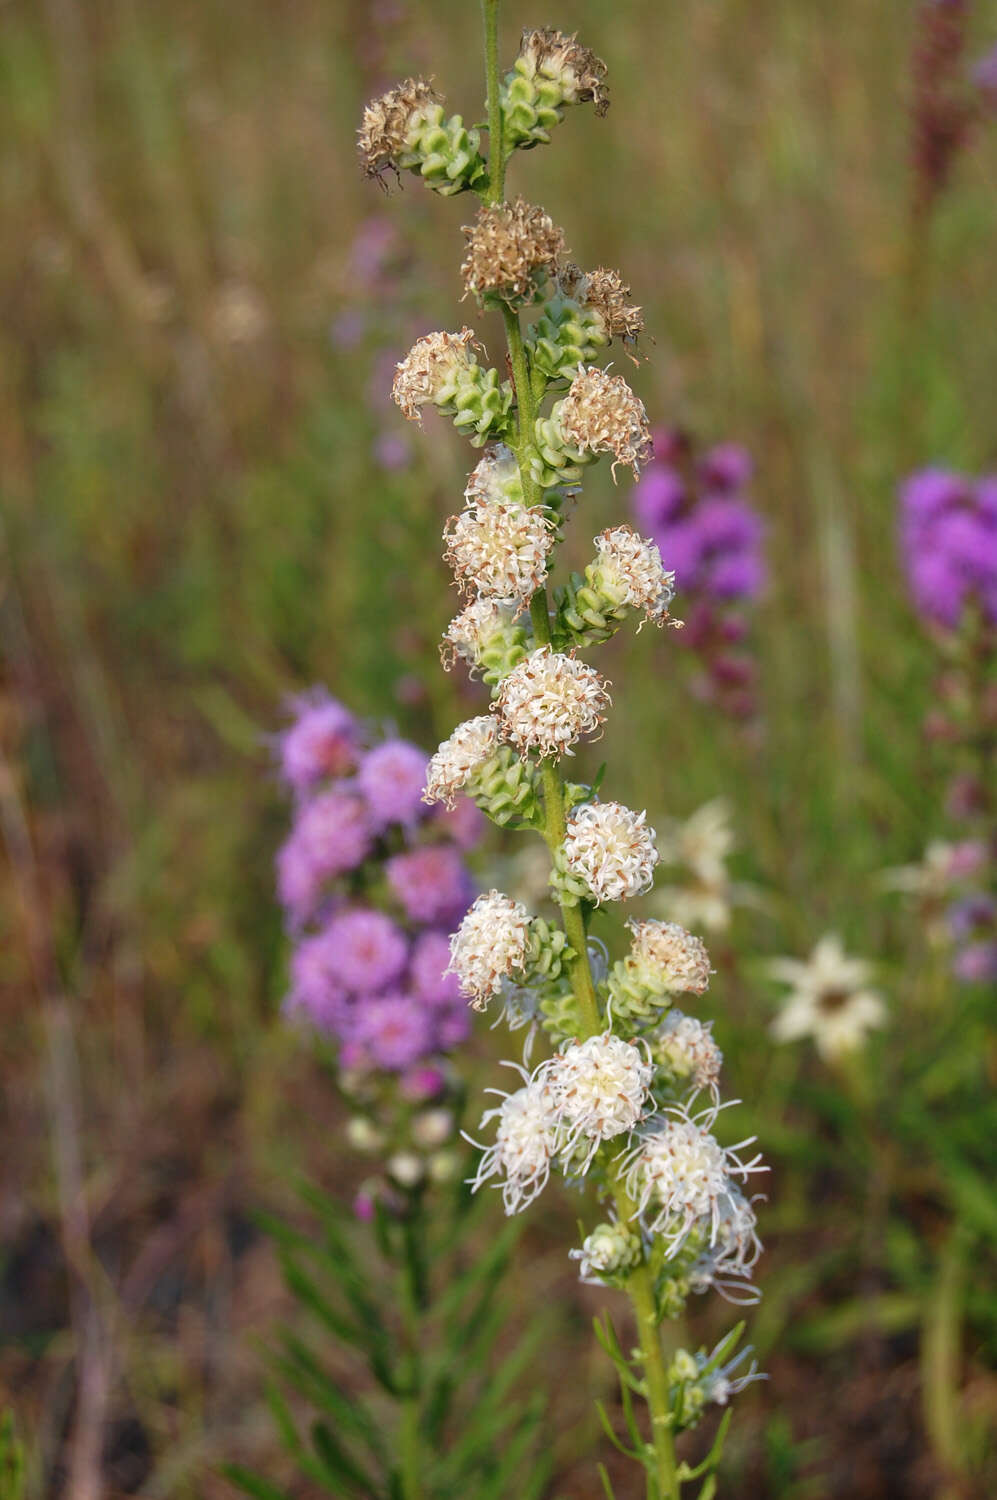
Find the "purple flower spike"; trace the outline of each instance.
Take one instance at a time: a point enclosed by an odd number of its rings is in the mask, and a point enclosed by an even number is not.
[[[912,475],[900,488],[900,526],[902,555],[914,604],[929,620],[951,630],[959,627],[968,604],[975,603],[991,623],[997,623],[997,483],[992,475],[975,484],[963,476],[945,470],[928,469]]]
[[[367,752],[360,764],[357,782],[367,802],[372,822],[381,830],[392,823],[411,825],[427,811],[422,796],[429,757],[414,745],[402,740],[390,740]]]

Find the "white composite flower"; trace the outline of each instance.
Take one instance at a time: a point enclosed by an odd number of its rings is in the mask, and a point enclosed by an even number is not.
[[[459,724],[450,737],[441,744],[430,760],[422,800],[428,804],[440,803],[452,808],[457,797],[494,756],[499,746],[499,731],[494,719],[491,715],[483,715]]]
[[[472,503],[458,515],[450,518],[445,529],[446,555],[459,585],[470,593],[512,605],[525,603],[546,582],[549,553],[554,542],[554,532],[542,507],[530,508],[502,501]]]
[[[606,530],[595,538],[599,569],[614,593],[620,594],[627,605],[643,613],[648,621],[662,625],[668,618],[668,608],[674,596],[675,575],[664,568],[659,549],[653,541],[643,538],[627,524]]]
[[[830,934],[821,938],[807,961],[784,958],[772,961],[768,967],[772,977],[789,985],[791,989],[771,1027],[772,1034],[779,1042],[789,1042],[811,1035],[821,1057],[834,1061],[862,1046],[868,1029],[882,1026],[886,1019],[886,1009],[880,994],[868,986],[873,969],[867,961],[847,957],[837,935]]]
[[[735,840],[731,824],[731,809],[725,798],[716,798],[700,807],[686,820],[663,820],[660,831],[660,847],[662,863],[669,865],[684,865],[704,886],[722,888],[729,882],[726,861],[735,848]]]
[[[498,1120],[495,1142],[486,1149],[470,1137],[464,1137],[483,1151],[475,1176],[469,1180],[473,1191],[477,1190],[493,1177],[500,1177],[505,1213],[511,1214],[521,1211],[537,1197],[548,1181],[552,1161],[558,1149],[560,1137],[547,1094],[542,1084],[527,1082],[523,1087],[503,1097],[501,1105],[485,1112],[481,1121],[481,1128],[493,1120]]]
[[[602,1142],[632,1132],[643,1116],[654,1071],[644,1049],[608,1032],[580,1041],[571,1041],[564,1049],[540,1065],[533,1080],[545,1087],[552,1114],[563,1133],[563,1153],[573,1169],[584,1173]]]
[[[463,993],[469,997],[476,1008],[483,1008],[488,999],[499,992],[503,980],[524,972],[530,939],[530,916],[525,906],[493,890],[477,897],[450,940],[451,959],[447,972],[455,973]]]
[[[543,645],[511,670],[501,683],[494,705],[504,735],[523,756],[534,750],[544,757],[557,757],[570,752],[570,748],[582,735],[594,733],[601,724],[610,701],[606,682],[594,668],[572,656],[554,652]]]
[[[654,830],[646,826],[646,812],[636,813],[617,802],[586,803],[573,810],[568,820],[561,856],[566,873],[585,883],[590,900],[596,903],[631,899],[650,889],[658,859]]]
[[[580,366],[565,397],[557,405],[557,421],[564,436],[573,447],[584,454],[613,453],[613,471],[620,462],[630,468],[636,478],[651,449],[650,431],[644,406],[624,378],[594,366]]]
[[[694,1118],[683,1109],[676,1108],[673,1117],[658,1117],[641,1133],[638,1141],[626,1158],[628,1191],[648,1232],[662,1234],[669,1255],[675,1255],[696,1226],[711,1246],[717,1244],[734,1179],[744,1180],[753,1172],[765,1170],[757,1156],[747,1163],[736,1154],[755,1139],[749,1138],[731,1147],[722,1147],[709,1130],[716,1117],[716,1108]]]
[[[477,363],[473,349],[480,348],[471,329],[464,327],[459,333],[433,332],[419,339],[406,356],[397,366],[392,389],[392,397],[409,420],[421,421],[421,406],[445,400]]]
[[[672,1080],[691,1083],[695,1091],[709,1091],[717,1100],[719,1079],[724,1057],[712,1035],[712,1022],[705,1023],[678,1010],[670,1010],[657,1028],[646,1037],[654,1060]]]
[[[441,657],[445,670],[450,670],[456,658],[464,660],[472,669],[472,675],[481,666],[484,653],[514,627],[519,610],[518,605],[507,605],[490,598],[477,598],[470,603],[448,624],[441,646]]]
[[[635,978],[668,994],[675,993],[701,994],[707,989],[712,971],[708,953],[702,940],[677,924],[651,919],[640,921],[631,919],[628,923],[633,936],[629,955],[624,962]]]

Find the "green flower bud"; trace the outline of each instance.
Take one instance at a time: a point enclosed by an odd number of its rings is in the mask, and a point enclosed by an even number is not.
[[[628,1225],[617,1222],[606,1222],[596,1226],[585,1239],[581,1248],[570,1250],[569,1256],[580,1261],[580,1278],[583,1282],[619,1286],[623,1284],[632,1269],[642,1262],[642,1247],[640,1235]]]

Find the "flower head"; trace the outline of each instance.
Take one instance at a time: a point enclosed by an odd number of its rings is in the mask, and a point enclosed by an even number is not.
[[[483,715],[458,725],[448,740],[444,741],[431,758],[425,780],[424,801],[453,807],[458,795],[493,758],[500,744],[498,725],[491,715]]]
[[[472,894],[469,877],[459,850],[444,844],[432,844],[393,856],[387,862],[386,869],[389,886],[411,920],[420,923],[444,925],[456,920],[467,907]]]
[[[655,1031],[646,1038],[655,1062],[671,1080],[681,1083],[690,1082],[695,1091],[709,1090],[716,1100],[718,1096],[718,1083],[724,1057],[712,1036],[712,1022],[704,1023],[677,1010],[671,1010]]]
[[[588,899],[600,904],[605,901],[628,900],[650,889],[658,858],[653,829],[646,827],[646,812],[636,813],[618,802],[592,802],[575,808],[569,816],[559,862],[565,874],[583,884]]]
[[[633,936],[630,953],[625,962],[650,983],[668,993],[683,993],[702,994],[708,986],[711,970],[709,956],[702,940],[675,924],[654,919],[629,922]]]
[[[501,1176],[504,1207],[507,1214],[518,1213],[537,1197],[548,1181],[552,1159],[558,1147],[559,1136],[543,1084],[527,1083],[524,1087],[504,1097],[501,1106],[485,1112],[481,1122],[482,1127],[494,1119],[498,1120],[495,1142],[484,1150],[471,1185],[476,1192],[492,1176]]]
[[[291,987],[283,1005],[284,1013],[289,1016],[304,1015],[319,1031],[336,1035],[347,1013],[348,1005],[339,970],[339,957],[335,941],[326,932],[303,940],[292,952],[290,969]]]
[[[621,463],[631,468],[636,476],[650,449],[651,436],[644,405],[630,388],[625,379],[594,366],[579,369],[567,394],[558,405],[559,426],[567,440],[582,453],[613,453],[614,465]]]
[[[447,545],[446,555],[459,585],[471,593],[513,605],[525,603],[546,581],[548,555],[553,544],[554,534],[547,516],[541,508],[528,508],[500,501],[492,503],[474,503],[448,521],[444,534]]]
[[[434,1041],[431,1020],[426,1010],[409,995],[398,993],[368,1000],[358,1007],[355,1041],[375,1066],[392,1071],[403,1071],[432,1051]]]
[[[541,28],[523,32],[517,66],[529,77],[537,75],[557,82],[565,103],[594,102],[597,115],[604,115],[609,108],[608,89],[605,83],[606,65],[594,52],[554,28]]]
[[[501,676],[526,654],[525,633],[516,623],[519,606],[500,603],[491,598],[479,597],[466,606],[450,623],[444,635],[440,650],[444,670],[450,670],[458,657],[470,666],[472,677],[479,669],[496,670],[497,676]]]
[[[478,365],[472,348],[478,347],[473,331],[465,326],[458,334],[435,332],[420,338],[401,362],[397,365],[392,387],[392,397],[408,420],[421,421],[421,407],[426,404],[441,404],[448,400],[463,378]]]
[[[357,775],[357,784],[364,795],[374,823],[382,829],[393,822],[411,826],[422,812],[422,791],[426,777],[427,761],[425,753],[416,746],[401,740],[388,740],[368,751],[362,758]]]
[[[847,957],[837,936],[827,934],[818,943],[806,962],[786,958],[773,961],[768,967],[772,976],[790,985],[790,992],[771,1028],[773,1037],[784,1042],[811,1035],[821,1056],[835,1060],[861,1046],[868,1029],[884,1025],[886,1017],[885,1005],[878,993],[869,988],[872,967],[865,961]]]
[[[542,756],[559,756],[568,752],[581,735],[593,733],[600,725],[610,701],[605,681],[594,668],[574,657],[554,652],[543,645],[515,667],[502,682],[493,709],[497,712],[504,736],[524,755],[534,749]]]
[[[643,1116],[654,1069],[642,1048],[608,1032],[582,1041],[571,1041],[564,1049],[540,1065],[533,1079],[546,1087],[552,1116],[564,1133],[563,1151],[566,1159],[580,1152],[579,1170],[585,1170],[602,1141],[632,1132]]]
[[[627,1187],[649,1232],[660,1232],[669,1243],[669,1253],[675,1255],[695,1225],[699,1227],[710,1247],[718,1243],[732,1185],[756,1171],[764,1170],[757,1157],[745,1164],[736,1153],[752,1141],[747,1140],[734,1147],[722,1147],[708,1130],[715,1117],[715,1109],[706,1115],[704,1123],[677,1109],[675,1118],[657,1118],[643,1133],[628,1157]]]
[[[629,301],[631,290],[617,271],[601,267],[586,273],[572,264],[566,268],[560,278],[562,289],[569,296],[598,314],[607,341],[617,337],[625,343],[635,343],[645,327],[641,308]]]
[[[975,601],[991,624],[997,624],[997,484],[991,476],[977,482],[945,470],[926,469],[911,476],[901,488],[901,546],[911,592],[918,608],[933,622],[950,629],[959,624],[968,603]]]
[[[409,78],[365,106],[358,138],[358,148],[363,168],[367,176],[380,178],[411,146],[420,129],[432,113],[437,112],[443,100],[427,79]]]
[[[486,205],[479,209],[473,225],[462,228],[469,245],[461,269],[465,289],[486,303],[496,299],[512,306],[522,306],[535,300],[564,253],[564,235],[542,208],[527,203],[520,197],[511,204]]]
[[[530,918],[526,907],[493,889],[477,897],[450,940],[451,959],[449,969],[456,974],[461,990],[478,1008],[482,1008],[489,998],[500,991],[502,980],[524,972],[527,960],[530,938]]]
[[[349,773],[355,766],[359,734],[356,719],[345,707],[320,687],[293,702],[294,722],[279,738],[280,769],[285,782],[298,794],[309,792],[322,781]]]
[[[624,524],[601,533],[595,540],[598,557],[597,568],[612,592],[620,595],[624,603],[644,613],[646,620],[659,625],[669,619],[668,607],[674,595],[675,574],[663,568],[661,554],[655,542],[643,538],[628,525]]]
[[[430,930],[420,934],[413,947],[409,975],[409,980],[416,996],[432,1009],[450,1006],[461,1002],[460,990],[455,976],[448,972],[450,957],[450,938],[444,931]]]
[[[399,977],[408,957],[408,945],[400,928],[384,913],[373,909],[359,907],[342,912],[333,918],[323,936],[329,951],[335,955],[338,981],[349,991],[371,994],[383,989]]]

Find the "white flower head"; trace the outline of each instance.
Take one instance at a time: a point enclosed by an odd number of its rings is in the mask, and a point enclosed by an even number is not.
[[[645,982],[667,993],[703,993],[708,986],[712,971],[707,950],[700,939],[674,923],[650,919],[644,921],[631,920],[628,924],[633,934],[631,949],[625,963]]]
[[[562,433],[579,452],[601,453],[608,452],[614,455],[613,470],[619,462],[630,468],[636,477],[650,450],[651,439],[645,407],[623,377],[614,375],[595,366],[579,367],[566,396],[557,404],[557,419]]]
[[[684,865],[704,885],[711,888],[724,888],[729,879],[725,862],[736,846],[731,823],[731,809],[725,798],[716,798],[700,807],[686,821],[666,820],[661,824],[661,856],[664,864]]]
[[[488,446],[469,478],[465,491],[465,498],[468,504],[489,503],[516,503],[523,504],[522,483],[518,460],[512,450],[506,444],[496,443]]]
[[[772,976],[790,985],[791,989],[781,1011],[772,1024],[771,1031],[776,1040],[784,1042],[812,1036],[820,1056],[833,1061],[860,1047],[868,1030],[884,1025],[887,1010],[880,995],[869,987],[871,967],[866,961],[847,957],[838,937],[832,934],[821,938],[806,962],[786,958],[773,961],[768,967]]]
[[[602,1142],[633,1131],[643,1115],[654,1070],[643,1048],[607,1032],[581,1041],[570,1041],[563,1050],[539,1066],[533,1080],[546,1086],[553,1117],[564,1132],[564,1154],[568,1159],[580,1151],[581,1161],[577,1169],[584,1173]]]
[[[446,555],[459,586],[472,593],[511,605],[524,604],[546,582],[548,556],[554,540],[554,532],[544,510],[502,501],[473,503],[458,515],[450,518],[443,534],[447,544]]]
[[[481,597],[472,601],[451,621],[444,634],[440,649],[443,669],[449,671],[458,657],[470,666],[472,678],[481,666],[486,652],[496,647],[514,628],[520,609],[519,604],[507,605],[490,598]]]
[[[470,1181],[475,1192],[492,1177],[503,1177],[502,1192],[506,1214],[513,1214],[528,1206],[541,1192],[548,1181],[551,1163],[559,1144],[559,1132],[551,1113],[549,1100],[542,1084],[528,1082],[525,1086],[504,1097],[501,1106],[484,1112],[481,1123],[482,1128],[493,1119],[498,1119],[495,1141],[489,1148],[482,1148],[478,1142],[470,1141],[483,1151],[476,1174]]]
[[[480,348],[472,329],[465,327],[457,334],[434,332],[420,338],[396,368],[392,389],[393,398],[408,420],[421,421],[421,406],[446,400],[478,362],[472,349]]]
[[[499,746],[498,726],[490,715],[483,715],[459,724],[450,737],[442,743],[430,759],[422,801],[430,804],[441,803],[452,809],[457,797],[493,757]]]
[[[648,1231],[664,1235],[670,1256],[676,1253],[697,1225],[711,1247],[718,1242],[734,1179],[744,1179],[752,1172],[764,1170],[758,1157],[745,1164],[736,1153],[754,1139],[750,1138],[732,1147],[722,1147],[709,1130],[717,1114],[713,1108],[705,1116],[691,1117],[685,1109],[676,1109],[673,1118],[658,1117],[647,1129],[627,1157],[627,1188]]]
[[[526,963],[530,936],[530,916],[525,906],[493,890],[477,897],[450,940],[451,960],[447,972],[455,973],[464,994],[470,997],[475,1008],[481,1009],[501,988],[502,980],[523,972]]]
[[[654,1060],[674,1078],[680,1081],[688,1080],[696,1091],[708,1090],[716,1100],[718,1096],[718,1083],[724,1057],[712,1035],[712,1022],[705,1023],[678,1010],[671,1010],[665,1017],[657,1029],[646,1037]]]
[[[750,1284],[752,1274],[763,1248],[757,1233],[757,1222],[753,1200],[749,1200],[736,1185],[730,1184],[727,1193],[721,1196],[718,1206],[718,1223],[715,1242],[696,1259],[688,1273],[690,1290],[701,1294],[713,1288],[729,1302],[750,1306],[760,1300],[760,1291]]]
[[[615,592],[619,593],[627,605],[643,613],[647,621],[660,625],[669,619],[668,608],[674,596],[675,574],[664,569],[659,549],[653,541],[643,538],[628,525],[624,524],[601,533],[595,540],[599,570]]]
[[[572,656],[554,652],[547,646],[542,646],[513,668],[501,683],[493,709],[498,715],[504,735],[524,756],[534,749],[543,757],[557,757],[570,752],[570,748],[582,735],[594,733],[601,724],[610,701],[606,682],[594,668]]]
[[[646,812],[636,813],[618,802],[586,803],[573,810],[568,819],[562,853],[564,866],[568,874],[584,881],[594,903],[631,899],[650,889],[658,859],[654,830],[646,826]]]

